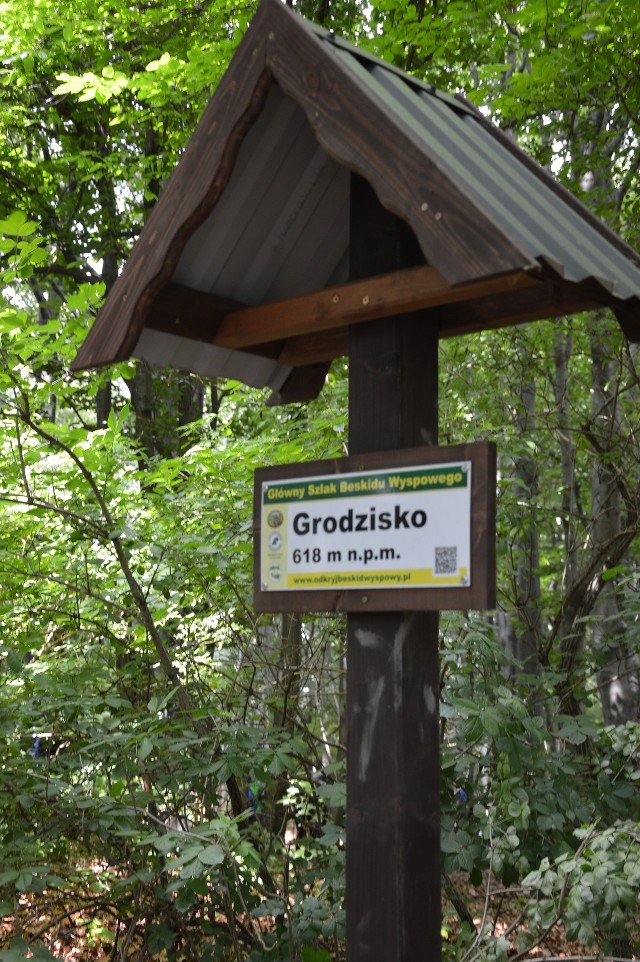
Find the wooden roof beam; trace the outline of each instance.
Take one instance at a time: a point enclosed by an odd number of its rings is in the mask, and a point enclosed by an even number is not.
[[[497,277],[454,287],[434,268],[421,266],[326,289],[286,300],[230,312],[221,321],[212,339],[214,346],[241,349],[271,341],[319,333],[382,317],[390,317],[427,308],[466,301],[535,285],[539,282],[531,273],[519,270]]]
[[[254,306],[243,306],[224,298],[169,283],[159,293],[149,307],[145,327],[186,338],[205,341],[219,347],[245,350],[274,341],[281,341],[344,328],[352,324],[458,302],[466,302],[480,297],[509,293],[536,286],[539,282],[533,273],[520,270],[485,280],[452,287],[434,267],[420,266],[341,285],[285,300]]]
[[[526,321],[535,321],[602,307],[602,300],[596,300],[590,292],[580,287],[558,285],[551,282],[540,282],[534,285],[518,287],[493,295],[489,295],[474,302],[457,302],[442,306],[438,316],[438,333],[441,338],[445,338],[513,325]],[[322,332],[289,338],[283,342],[279,342],[280,350],[276,356],[279,362],[296,368],[348,355],[348,326]],[[255,347],[256,353],[266,352],[270,344]]]
[[[602,296],[583,285],[566,285],[537,273],[520,271],[483,281],[452,287],[433,268],[422,266],[359,281],[298,297],[255,307],[244,307],[226,299],[169,284],[153,303],[146,326],[178,336],[270,357],[295,368],[319,364],[348,353],[348,329],[350,325],[440,305],[439,333],[442,338],[590,309],[603,305]]]
[[[607,306],[602,297],[595,299],[592,293],[579,285],[572,285],[543,281],[534,288],[516,290],[509,296],[489,296],[477,299],[473,304],[450,304],[440,314],[440,337],[449,337],[520,324],[526,322],[553,318]]]

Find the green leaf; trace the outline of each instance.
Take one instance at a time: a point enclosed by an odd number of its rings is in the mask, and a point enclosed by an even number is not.
[[[441,851],[444,853],[458,853],[461,847],[459,838],[453,833],[443,833],[441,840]]]
[[[37,223],[28,219],[24,211],[19,210],[15,210],[6,218],[0,221],[0,234],[5,234],[15,236],[28,236],[34,233],[37,228]]]
[[[62,73],[57,75],[56,79],[63,81],[55,88],[53,92],[55,96],[63,96],[67,94],[78,94],[84,89],[86,82],[85,77],[73,76],[67,73]]]
[[[215,866],[222,863],[224,859],[224,853],[221,847],[215,844],[210,844],[205,848],[198,852],[198,858],[200,862],[209,867]]]
[[[147,928],[147,934],[146,936],[148,949],[152,956],[170,950],[175,942],[177,935],[165,923],[152,923]]]
[[[25,959],[33,958],[42,962],[57,962],[56,958],[44,945],[37,943],[28,943],[20,937],[13,940],[9,948],[0,951],[0,962],[25,962]]]
[[[301,949],[301,956],[302,962],[331,962],[331,956],[327,949],[319,949],[309,946],[303,946]]]
[[[160,58],[150,62],[145,69],[149,72],[154,72],[165,66],[171,61],[171,56],[168,52],[164,52]]]

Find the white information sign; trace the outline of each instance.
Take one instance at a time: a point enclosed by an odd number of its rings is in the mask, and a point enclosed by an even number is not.
[[[260,497],[260,587],[263,592],[276,591],[451,587],[468,587],[471,583],[471,463],[466,461],[300,478],[262,482]]]

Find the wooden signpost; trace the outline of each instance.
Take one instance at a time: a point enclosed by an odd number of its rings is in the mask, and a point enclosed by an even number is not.
[[[426,428],[435,440],[438,425],[432,417],[437,386],[437,347],[428,316],[412,315],[391,325],[381,322],[360,330],[351,358],[350,457],[333,461],[303,463],[256,470],[254,489],[254,601],[257,611],[348,611],[347,670],[347,948],[349,962],[399,962],[420,956],[436,962],[440,958],[439,723],[438,609],[487,608],[495,604],[495,445],[487,443],[446,447],[401,447],[421,440]]]
[[[380,959],[390,962],[403,962],[420,957],[436,962],[441,958],[439,697],[438,612],[405,610],[378,614],[350,614],[347,627],[347,949],[349,962]],[[350,348],[350,398],[349,447],[352,454],[374,450],[398,450],[428,439],[437,443],[438,351],[436,327],[427,314],[394,319],[394,324],[377,322],[353,331]]]
[[[256,470],[254,490],[254,598],[257,611],[348,611],[347,670],[347,949],[349,962],[399,962],[420,956],[436,962],[440,958],[439,713],[438,609],[487,608],[495,604],[495,445],[487,443],[446,447],[401,447],[422,439],[426,428],[435,440],[437,425],[431,416],[437,388],[437,348],[428,316],[412,315],[391,325],[381,322],[359,330],[359,344],[351,356],[350,451],[363,451],[339,460],[281,466]]]
[[[422,958],[437,962],[441,959],[439,695],[438,612],[410,609],[392,612],[348,614],[347,633],[347,949],[349,962],[402,962]],[[373,451],[395,451],[438,442],[438,339],[437,312],[424,311],[350,328],[349,418],[349,451],[351,456]],[[353,279],[383,268],[411,266],[412,241],[403,223],[377,205],[368,186],[355,180],[352,186],[351,270]],[[488,573],[490,595],[495,586],[494,563]]]
[[[495,445],[487,443],[449,447],[391,448],[371,455],[366,448],[394,444],[394,431],[409,442],[425,428],[436,389],[435,345],[424,343],[430,337],[428,319],[416,315],[391,328],[386,325],[362,340],[362,364],[353,373],[350,448],[365,447],[365,452],[342,459],[257,469],[254,477],[254,607],[260,611],[348,611],[347,834],[348,959],[357,962],[381,958],[395,962],[423,953],[432,961],[440,958],[439,729],[438,609],[492,607],[495,601]],[[424,367],[412,382],[406,376],[416,349],[431,362],[426,382]],[[370,406],[357,404],[358,392],[377,397],[385,418],[364,417]]]
[[[495,449],[490,445],[438,449],[438,338],[609,306],[630,339],[640,340],[640,258],[469,104],[404,74],[296,15],[278,0],[264,0],[73,365],[78,370],[131,357],[270,388],[274,403],[303,402],[319,394],[331,359],[349,354],[349,459],[259,471],[255,496],[255,598],[258,611],[347,611],[347,949],[349,962],[440,962],[439,733],[438,610],[493,607],[495,596]],[[417,481],[408,494],[409,478],[440,477],[444,482]],[[362,487],[341,489],[340,479]]]
[[[439,684],[438,610],[488,608],[495,605],[495,446],[489,443],[438,448],[438,331],[435,312],[424,311],[353,326],[350,338],[349,405],[349,457],[334,461],[290,465],[257,470],[254,488],[254,601],[257,611],[347,611],[347,957],[350,962],[403,962],[421,957],[436,962],[441,958]],[[374,203],[369,186],[354,178],[352,224],[362,225],[351,241],[352,274],[365,274],[387,260],[401,265],[410,242],[403,224]],[[371,237],[383,238],[376,246],[376,265],[370,261]]]

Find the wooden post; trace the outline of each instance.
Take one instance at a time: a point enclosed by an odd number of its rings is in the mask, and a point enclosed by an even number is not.
[[[439,712],[438,613],[426,612],[348,614],[347,675],[347,962],[414,962],[418,959],[441,962],[441,941],[439,785]],[[349,454],[437,443],[437,324],[433,313],[425,313],[381,320],[354,327],[350,335]],[[406,229],[374,201],[365,184],[353,178],[351,278],[395,266],[388,261],[408,259]]]

